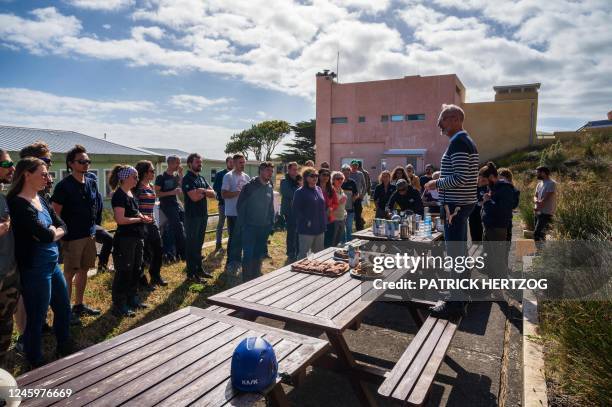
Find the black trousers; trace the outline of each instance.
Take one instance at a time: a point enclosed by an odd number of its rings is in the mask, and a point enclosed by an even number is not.
[[[145,262],[149,267],[149,274],[152,280],[157,280],[161,277],[160,273],[162,262],[162,244],[160,232],[156,224],[152,223],[153,224],[146,224],[145,227],[144,252],[143,258],[144,258],[141,275],[144,275]]]
[[[534,241],[545,241],[545,237],[547,232],[551,225],[552,221],[552,215],[544,214],[535,214],[535,220]]]
[[[297,257],[299,249],[298,246],[298,238],[296,218],[293,214],[285,215],[286,228],[287,232],[286,239],[286,253],[287,257],[292,259]]]
[[[186,257],[187,275],[196,275],[203,271],[202,262],[202,247],[204,242],[208,216],[203,216],[199,217],[191,217],[185,219],[187,241],[186,239]]]
[[[483,239],[483,228],[481,214],[481,207],[476,205],[475,205],[473,210],[469,217],[469,225],[470,235],[473,242],[481,242]]]
[[[355,222],[355,226],[357,231],[363,230],[365,226],[365,222],[362,216],[363,208],[363,206],[362,199],[357,199],[354,203]]]
[[[102,227],[96,224],[95,238],[96,242],[102,245],[100,252],[98,256],[98,267],[102,266],[106,267],[108,265],[108,261],[112,251],[113,243],[113,236],[106,230]]]
[[[228,232],[228,248],[227,255],[228,263],[234,261],[240,262],[242,258],[242,252],[241,231],[239,227],[237,227],[237,216],[226,216]]]
[[[166,226],[169,230],[172,242],[174,242],[176,250],[176,255],[181,258],[185,258],[185,229],[183,224],[184,214],[183,210],[178,206],[174,206],[163,206],[162,210],[167,219],[168,224]]]
[[[142,238],[115,236],[113,248],[113,260],[115,269],[115,273],[112,288],[112,300],[114,305],[121,306],[133,301],[137,296],[137,288],[142,266],[144,242]]]

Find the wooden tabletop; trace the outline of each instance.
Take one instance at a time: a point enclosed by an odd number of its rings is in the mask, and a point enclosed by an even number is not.
[[[82,405],[107,406],[123,404],[136,406],[161,405],[173,406],[194,405],[221,405],[228,403],[235,405],[249,405],[261,399],[262,395],[247,393],[237,394],[230,383],[230,365],[233,351],[240,341],[249,336],[262,336],[273,345],[279,365],[279,372],[297,376],[315,359],[327,352],[329,345],[326,341],[278,329],[193,307],[187,307],[147,324],[20,376],[17,380],[19,388],[72,389],[72,395],[66,399],[36,398],[25,400],[21,405],[30,406],[44,406],[60,402],[56,405]],[[277,392],[280,386],[278,381],[272,392]]]
[[[352,277],[348,272],[338,277],[321,276],[291,271],[290,265],[210,297],[207,301],[214,304],[280,320],[293,322],[322,329],[328,331],[344,331],[373,302],[376,295],[372,295],[372,284]],[[335,248],[329,248],[315,254],[314,259],[325,260],[332,258]],[[391,280],[405,272],[401,270],[394,270],[384,278]]]
[[[385,236],[378,236],[373,234],[371,227],[359,231],[353,232],[352,235],[353,237],[362,239],[366,240],[387,241],[394,241],[410,243],[412,242],[420,244],[427,244],[443,240],[443,233],[436,231],[432,232],[432,237],[418,237],[414,235],[409,238],[411,239],[391,239]]]

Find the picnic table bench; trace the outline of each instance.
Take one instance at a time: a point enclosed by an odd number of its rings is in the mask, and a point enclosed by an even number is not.
[[[301,375],[312,361],[327,352],[329,345],[326,341],[266,326],[220,313],[193,307],[187,307],[108,340],[27,373],[17,378],[19,388],[71,389],[73,394],[67,398],[32,398],[24,400],[23,406],[43,406],[52,405],[73,406],[88,405],[97,406],[122,405],[136,406],[161,405],[171,406],[196,405],[251,405],[262,399],[264,395],[253,393],[239,393],[231,386],[230,367],[233,350],[245,337],[262,336],[273,345],[279,365],[279,372],[289,379]],[[266,393],[273,405],[288,405],[286,397],[279,380]]]

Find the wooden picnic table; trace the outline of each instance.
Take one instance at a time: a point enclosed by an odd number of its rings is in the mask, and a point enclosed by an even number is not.
[[[25,400],[21,405],[30,406],[45,406],[49,405],[78,406],[87,404],[93,406],[110,406],[121,405],[138,406],[161,405],[169,406],[200,405],[251,405],[262,399],[264,395],[253,393],[239,393],[231,386],[230,373],[231,358],[235,348],[245,337],[262,336],[273,345],[279,365],[279,373],[285,373],[284,377],[293,378],[304,374],[307,366],[321,355],[328,351],[329,344],[323,340],[266,326],[253,322],[194,307],[187,307],[108,340],[20,376],[17,380],[19,388],[72,389],[72,396],[63,399],[33,398]],[[266,392],[273,405],[288,405],[286,397],[279,380]]]
[[[333,359],[326,357],[324,362],[318,364],[341,369],[347,373],[357,396],[364,405],[375,405],[372,396],[362,380],[380,383],[388,371],[358,363],[351,352],[343,335],[344,331],[360,321],[362,315],[373,302],[377,298],[383,293],[373,289],[371,282],[367,282],[351,277],[348,272],[337,278],[290,271],[289,265],[208,298],[209,303],[237,310],[252,317],[263,316],[297,325],[318,329],[325,332],[337,357]],[[329,248],[315,254],[314,259],[325,260],[332,258],[335,248]],[[384,278],[388,281],[398,279],[404,274],[404,270],[393,270]]]

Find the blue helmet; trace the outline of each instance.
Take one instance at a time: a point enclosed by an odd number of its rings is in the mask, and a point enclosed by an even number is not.
[[[274,383],[277,377],[278,365],[274,350],[271,344],[261,337],[248,337],[241,341],[234,351],[232,358],[231,369],[231,376],[232,384],[237,390],[248,392],[260,392],[264,390]]]

